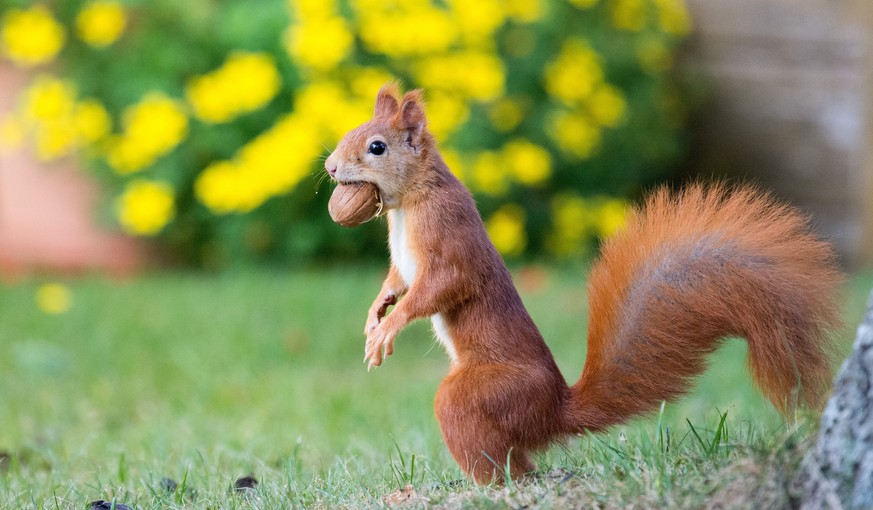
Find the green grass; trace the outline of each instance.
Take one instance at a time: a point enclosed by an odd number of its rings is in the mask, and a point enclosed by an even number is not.
[[[351,267],[298,272],[251,271],[214,276],[199,274],[152,275],[117,281],[98,277],[68,280],[74,304],[67,313],[53,316],[40,312],[33,297],[41,281],[31,280],[0,286],[0,508],[84,508],[90,500],[114,500],[138,508],[256,508],[381,506],[406,493],[394,492],[412,484],[412,506],[480,507],[589,505],[697,506],[721,485],[723,468],[757,453],[775,451],[804,433],[784,422],[752,387],[744,365],[744,344],[733,340],[714,356],[711,368],[698,382],[693,394],[659,414],[596,436],[573,439],[539,456],[541,475],[506,487],[481,488],[453,482],[463,478],[443,446],[432,408],[433,395],[448,366],[447,357],[433,341],[426,323],[413,324],[397,341],[395,355],[369,374],[363,362],[363,327],[367,308],[380,287],[381,268]],[[583,364],[586,308],[582,270],[538,269],[517,272],[523,296],[568,379],[576,380]],[[848,282],[845,341],[850,341],[871,281],[866,275]],[[229,490],[235,479],[251,474],[261,482],[255,491],[240,495]],[[169,492],[160,487],[164,477],[188,488]]]

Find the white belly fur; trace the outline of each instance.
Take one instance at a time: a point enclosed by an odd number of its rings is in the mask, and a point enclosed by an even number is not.
[[[409,245],[408,236],[405,221],[405,212],[399,208],[389,211],[391,226],[389,237],[389,245],[391,253],[392,262],[399,272],[406,285],[411,286],[415,278],[417,270],[417,261],[414,254]],[[436,314],[431,317],[434,332],[438,340],[443,346],[453,363],[457,360],[457,353],[448,327],[442,314]]]
[[[407,286],[411,286],[416,274],[417,268],[417,262],[409,245],[405,221],[405,213],[401,210],[389,210],[389,215],[391,223],[391,227],[389,235],[389,245],[393,264],[398,270],[402,278]]]
[[[436,314],[431,316],[432,323],[434,332],[437,338],[443,346],[453,363],[457,362],[457,353],[448,327],[442,314]]]

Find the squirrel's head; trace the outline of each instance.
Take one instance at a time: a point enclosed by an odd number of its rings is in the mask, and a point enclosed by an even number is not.
[[[421,89],[410,91],[400,97],[396,83],[390,83],[383,86],[377,94],[373,118],[345,135],[325,162],[325,169],[333,179],[341,183],[370,182],[378,187],[384,205],[388,208],[398,207],[405,193],[410,187],[433,145],[433,139],[427,129]]]

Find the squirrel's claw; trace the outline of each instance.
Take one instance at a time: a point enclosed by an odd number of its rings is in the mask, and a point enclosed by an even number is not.
[[[371,332],[368,336],[365,348],[365,362],[369,361],[368,366],[368,372],[373,366],[379,367],[385,358],[393,353],[393,346],[395,334],[390,332],[386,332],[383,324],[379,324]]]

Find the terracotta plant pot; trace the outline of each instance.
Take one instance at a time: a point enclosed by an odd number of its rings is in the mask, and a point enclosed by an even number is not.
[[[95,211],[101,194],[96,183],[81,171],[73,158],[51,163],[42,163],[25,147],[0,154],[0,276],[9,277],[35,270],[74,272],[94,270],[105,270],[115,273],[128,273],[142,267],[147,258],[145,244],[97,225]],[[28,81],[28,74],[13,67],[7,63],[0,63],[0,116],[13,110],[17,96]]]

